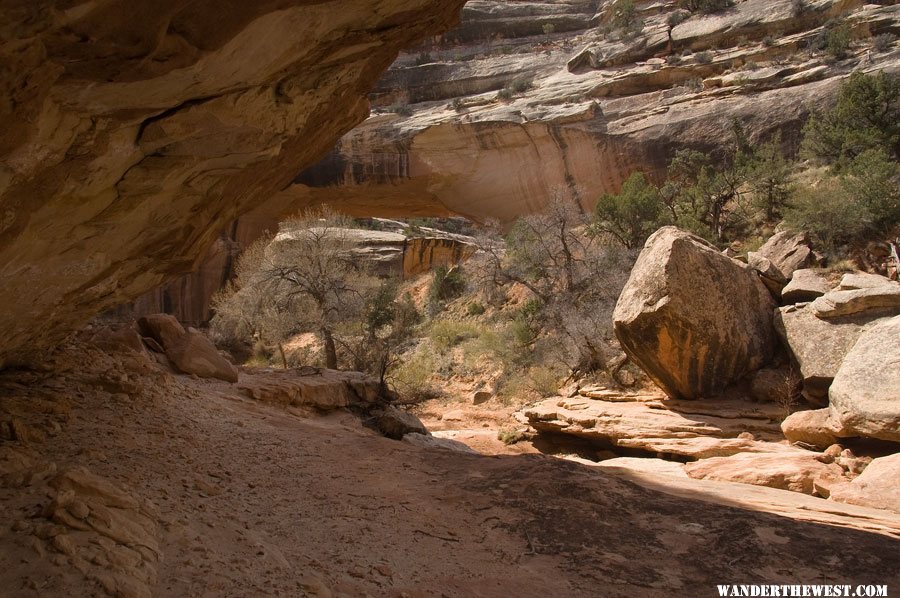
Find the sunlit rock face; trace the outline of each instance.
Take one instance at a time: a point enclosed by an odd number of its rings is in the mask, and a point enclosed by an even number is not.
[[[455,23],[463,0],[106,0],[33,1],[0,3],[0,229],[0,366],[33,358],[97,312],[136,297],[172,277],[193,270],[221,232],[241,214],[270,200],[368,114],[367,94],[400,50]]]
[[[507,221],[542,208],[555,194],[573,199],[589,210],[603,192],[615,192],[632,171],[641,170],[658,179],[676,148],[687,146],[714,151],[731,142],[734,120],[755,140],[781,130],[786,148],[797,148],[799,128],[809,109],[829,101],[841,81],[852,69],[900,71],[898,43],[883,51],[873,50],[872,35],[900,30],[900,6],[884,6],[844,0],[807,0],[800,11],[791,0],[738,0],[732,8],[715,15],[680,13],[687,18],[673,27],[666,21],[677,9],[675,0],[634,2],[642,28],[632,36],[609,31],[613,0],[532,1],[473,0],[464,7],[462,23],[439,41],[402,55],[380,82],[373,97],[377,109],[365,123],[342,138],[333,152],[283,191],[281,199],[298,207],[326,202],[360,215],[398,216],[397,211],[434,214],[453,212],[479,220],[494,218]],[[845,19],[856,39],[847,59],[835,61],[825,52],[806,53],[831,18]]]

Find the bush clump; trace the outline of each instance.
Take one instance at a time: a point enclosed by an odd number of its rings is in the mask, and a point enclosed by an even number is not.
[[[832,109],[822,112],[813,112],[804,127],[801,150],[805,157],[840,168],[868,150],[880,150],[896,162],[900,156],[900,76],[881,72],[871,75],[855,71],[839,90],[837,102]]]
[[[465,291],[466,283],[461,267],[457,266],[450,268],[444,265],[440,265],[434,269],[432,283],[429,289],[429,293],[428,300],[430,305],[439,305],[446,301],[453,299],[461,295]]]
[[[678,0],[678,6],[693,12],[698,12],[708,14],[720,12],[732,6],[733,0]]]
[[[485,313],[486,309],[484,305],[478,302],[472,302],[468,304],[466,312],[468,316],[477,316],[481,315]]]

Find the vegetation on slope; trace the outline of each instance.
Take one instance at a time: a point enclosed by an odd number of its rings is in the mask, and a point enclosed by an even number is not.
[[[900,222],[900,78],[896,75],[855,73],[842,85],[836,104],[829,110],[813,114],[803,129],[800,157],[786,156],[779,136],[754,145],[744,134],[739,125],[735,123],[733,144],[719,158],[688,149],[679,150],[669,164],[665,180],[655,186],[640,172],[632,173],[619,193],[601,196],[596,207],[597,227],[617,239],[625,247],[637,247],[658,226],[670,222],[720,244],[748,239],[776,226],[783,216],[790,227],[810,232],[826,251],[839,255],[847,246],[890,236]],[[816,173],[814,185],[808,182],[811,171]]]

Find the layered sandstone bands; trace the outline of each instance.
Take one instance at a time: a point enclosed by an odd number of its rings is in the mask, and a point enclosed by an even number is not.
[[[397,216],[399,212],[440,215],[449,211],[479,220],[509,220],[542,209],[552,197],[562,195],[589,209],[602,193],[615,191],[634,169],[659,177],[676,147],[716,149],[731,141],[733,120],[739,121],[754,139],[782,129],[784,144],[796,147],[798,129],[810,108],[824,105],[851,70],[900,70],[900,56],[895,47],[887,52],[867,52],[869,35],[900,30],[900,7],[867,5],[857,1],[818,0],[806,2],[799,16],[790,0],[744,0],[719,15],[695,15],[672,29],[670,41],[666,19],[675,9],[675,2],[636,2],[644,29],[631,40],[615,41],[599,28],[609,20],[612,2],[582,0],[517,3],[481,0],[467,3],[461,26],[444,36],[444,43],[404,54],[380,82],[373,97],[379,109],[365,123],[344,137],[328,157],[299,177],[279,200],[298,206],[323,203],[338,205],[357,215]],[[847,60],[833,61],[824,53],[809,55],[802,50],[835,16],[846,20],[859,40]],[[531,86],[504,99],[497,94],[518,80]]]
[[[5,123],[0,136],[0,304],[0,365],[28,359],[101,310],[132,299],[176,275],[190,272],[230,221],[273,197],[369,113],[366,95],[400,49],[452,25],[463,1],[399,0],[309,2],[302,0],[265,0],[250,3],[174,0],[163,2],[70,2],[65,9],[45,1],[0,5],[0,98],[0,118]]]

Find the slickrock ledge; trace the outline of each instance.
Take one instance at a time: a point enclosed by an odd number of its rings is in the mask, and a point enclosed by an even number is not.
[[[44,348],[53,346],[94,314],[132,298],[194,268],[225,227],[240,214],[265,203],[369,113],[366,95],[401,49],[453,25],[465,1],[407,0],[266,0],[240,3],[176,0],[160,5],[120,0],[60,4],[41,0],[0,5],[0,121],[4,122],[0,137],[0,305],[0,365],[25,361]]]
[[[798,454],[810,454],[785,443],[779,427],[781,416],[777,405],[769,403],[754,404],[732,399],[707,400],[702,402],[666,400],[661,394],[621,395],[612,401],[578,397],[572,398],[554,397],[527,408],[522,413],[528,424],[537,431],[572,435],[594,441],[601,445],[691,459],[726,456],[744,452]]]

